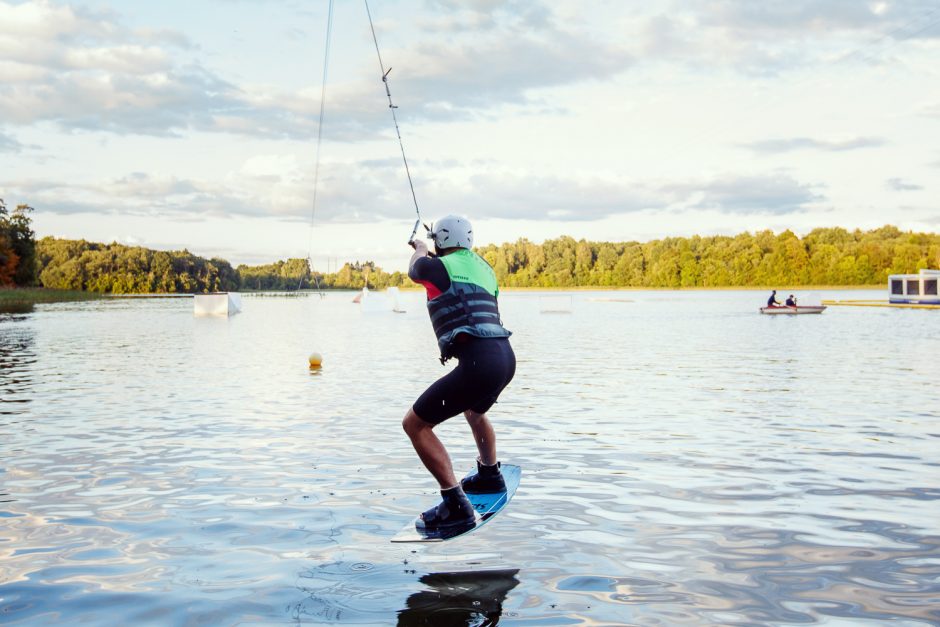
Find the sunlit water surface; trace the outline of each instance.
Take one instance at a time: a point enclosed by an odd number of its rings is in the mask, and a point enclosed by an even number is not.
[[[519,361],[516,378],[492,412],[502,459],[522,465],[524,481],[509,508],[482,530],[440,545],[397,545],[388,540],[436,495],[399,425],[405,410],[427,385],[443,373],[419,293],[405,294],[408,313],[361,313],[347,292],[307,298],[245,297],[244,312],[229,319],[193,318],[191,299],[127,300],[42,306],[0,319],[0,622],[25,625],[62,624],[659,625],[869,624],[889,619],[898,625],[940,624],[940,316],[938,312],[834,307],[819,316],[775,317],[758,315],[763,292],[575,292],[570,313],[542,313],[546,294],[506,292],[500,301]],[[456,418],[438,429],[460,470],[471,468],[475,454],[466,423]],[[308,371],[307,355],[315,349],[326,357],[321,371]],[[825,295],[846,298],[884,297],[857,292]]]

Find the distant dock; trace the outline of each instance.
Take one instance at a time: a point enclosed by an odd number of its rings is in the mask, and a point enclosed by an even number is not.
[[[900,303],[891,303],[887,301],[873,300],[824,300],[823,305],[831,306],[877,307],[913,309],[919,309],[940,310],[940,305]]]

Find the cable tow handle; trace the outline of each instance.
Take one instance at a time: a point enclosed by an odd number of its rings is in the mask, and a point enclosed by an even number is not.
[[[410,245],[415,241],[419,227],[423,226],[426,232],[427,239],[432,239],[431,229],[426,224],[422,225],[421,219],[419,216],[416,221],[411,235],[407,243]]]
[[[389,101],[389,109],[396,109],[399,107],[393,104],[389,86],[388,83],[388,74],[392,71],[392,67],[389,67],[387,71],[382,75],[382,80],[385,86],[386,91]]]
[[[419,226],[421,226],[421,221],[420,216],[416,221],[412,232],[407,243],[411,244],[415,240]]]

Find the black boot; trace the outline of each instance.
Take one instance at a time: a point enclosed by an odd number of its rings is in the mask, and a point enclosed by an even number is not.
[[[461,484],[465,493],[480,494],[501,493],[506,491],[506,485],[500,471],[500,462],[490,466],[483,465],[478,459],[477,464],[478,473],[462,480]]]
[[[472,524],[475,519],[475,513],[473,507],[459,485],[450,489],[440,491],[443,498],[441,503],[423,513],[416,523],[416,528],[428,530],[443,529]]]

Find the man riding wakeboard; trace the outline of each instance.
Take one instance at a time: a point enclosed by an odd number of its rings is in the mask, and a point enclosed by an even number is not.
[[[465,493],[498,493],[506,490],[496,453],[495,433],[486,413],[515,374],[516,359],[508,338],[512,334],[501,324],[497,300],[499,291],[494,271],[484,259],[472,251],[473,236],[471,224],[465,217],[449,215],[434,223],[428,237],[433,240],[436,255],[430,254],[425,243],[418,240],[408,242],[415,250],[409,264],[409,277],[427,290],[427,305],[443,363],[454,357],[459,362],[454,369],[434,383],[418,398],[406,414],[402,424],[421,460],[440,485],[442,502],[422,514],[416,522],[416,527],[429,530],[450,528],[474,522],[474,511]],[[439,424],[462,412],[470,426],[478,448],[477,473],[458,483],[447,450],[432,430]]]

